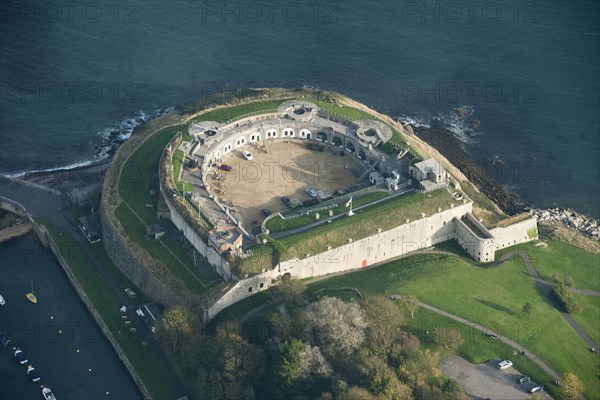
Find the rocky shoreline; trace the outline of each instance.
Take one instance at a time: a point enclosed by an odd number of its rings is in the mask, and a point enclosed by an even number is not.
[[[456,167],[482,192],[495,203],[505,212],[510,215],[514,215],[523,212],[526,206],[516,193],[504,185],[499,183],[490,177],[485,165],[482,165],[478,162],[463,149],[463,143],[459,140],[444,126],[443,122],[438,119],[433,119],[429,126],[414,126],[410,124],[407,125],[418,137],[437,150],[448,159],[448,161]]]
[[[590,238],[600,241],[600,225],[598,221],[590,217],[585,216],[570,209],[552,208],[548,209],[528,208],[526,211],[531,215],[536,216],[539,222],[551,225],[561,223],[581,233]]]

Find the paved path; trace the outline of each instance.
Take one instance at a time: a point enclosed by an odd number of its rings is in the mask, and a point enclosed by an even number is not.
[[[39,186],[32,186],[17,180],[13,180],[0,176],[0,195],[20,203],[29,213],[68,231],[84,252],[88,260],[91,260],[94,266],[120,303],[127,306],[129,319],[133,322],[146,341],[159,357],[169,375],[170,380],[180,394],[192,398],[183,382],[175,372],[174,368],[163,352],[156,339],[144,321],[135,312],[137,306],[126,296],[121,285],[102,262],[90,244],[81,234],[71,214],[64,198],[54,192]],[[61,238],[55,238],[56,242]]]
[[[534,278],[538,286],[542,292],[552,302],[554,302],[552,290],[552,284],[542,279],[531,260],[527,252],[519,250],[515,250],[505,254],[500,259],[495,265],[500,265],[511,257],[518,255],[523,259],[529,272]],[[568,312],[559,311],[568,324],[573,328],[582,339],[590,348],[599,349],[598,343],[591,339],[588,335],[572,317]],[[577,293],[585,294],[588,292],[596,293],[593,290],[579,289]],[[590,294],[596,296],[596,294]]]
[[[558,381],[561,377],[545,363],[532,353],[521,345],[501,335],[497,335],[498,339],[499,340],[507,344],[519,352],[523,352],[528,357],[539,366],[547,373]],[[480,331],[486,334],[490,334],[491,330],[483,326],[457,316],[425,303],[419,302],[420,306],[426,309],[461,323]]]

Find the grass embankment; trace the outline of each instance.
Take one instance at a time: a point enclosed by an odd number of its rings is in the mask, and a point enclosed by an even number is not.
[[[365,111],[351,107],[318,100],[314,100],[313,102],[318,105],[321,109],[334,115],[337,115],[353,121],[360,120],[375,120],[383,123],[389,126],[392,131],[392,138],[380,148],[387,153],[390,154],[394,151],[394,146],[396,146],[409,149],[416,158],[411,161],[416,163],[422,159],[418,153],[412,147],[408,145],[396,128],[391,126],[374,115]]]
[[[185,181],[180,180],[181,174],[181,170],[184,164],[185,160],[185,156],[182,150],[177,149],[173,154],[172,160],[173,170],[173,178],[177,189],[179,193],[190,192],[194,190],[192,185]]]
[[[285,100],[277,100],[273,101],[266,101],[252,102],[245,104],[237,105],[230,107],[226,107],[212,111],[210,111],[193,120],[194,123],[202,121],[212,121],[225,122],[253,115],[256,113],[261,113],[276,112],[278,108]]]
[[[569,371],[580,377],[586,386],[586,394],[593,399],[600,389],[600,384],[596,377],[599,367],[598,360],[548,299],[540,293],[534,280],[528,272],[521,258],[514,258],[497,267],[490,268],[478,267],[454,257],[420,254],[373,269],[331,278],[311,285],[310,292],[323,287],[356,287],[364,294],[414,294],[422,301],[487,327],[521,344],[543,360],[560,374]],[[533,316],[530,320],[521,310],[526,301],[532,304]]]
[[[576,322],[581,326],[591,339],[600,344],[600,297],[577,294],[573,294],[573,300],[580,305],[581,309],[579,313],[572,315]]]
[[[288,219],[286,220],[278,216],[270,219],[264,226],[272,233],[285,231],[307,225],[316,221],[315,216],[315,212],[310,213],[308,210],[309,215],[305,215],[294,219]],[[353,208],[359,207],[374,201],[383,199],[389,196],[389,192],[373,192],[359,197],[353,198]],[[345,201],[332,208],[333,216],[345,213],[349,210],[344,205]],[[329,218],[328,211],[319,211],[321,219]]]
[[[473,215],[483,223],[487,227],[492,227],[508,217],[497,205],[484,194],[478,191],[474,185],[470,182],[461,182],[460,184],[463,192],[474,202]]]
[[[119,309],[122,305],[114,295],[105,281],[82,249],[68,232],[49,223],[42,222],[46,227],[58,246],[61,254],[69,264],[70,269],[120,346],[123,351],[143,381],[146,387],[154,399],[175,399],[182,395],[172,386],[166,371],[157,354],[146,344],[142,335],[137,332],[131,333],[122,321]],[[138,306],[148,301],[141,293],[118,269],[110,260],[101,243],[95,243],[93,247],[95,254],[107,268],[108,272],[116,278],[123,288],[130,287],[140,293],[135,301]]]
[[[329,246],[334,248],[347,244],[350,237],[353,241],[362,239],[377,233],[378,228],[384,231],[394,228],[405,223],[406,219],[413,221],[420,219],[423,212],[428,217],[438,212],[438,208],[448,209],[452,203],[456,205],[463,204],[453,199],[450,193],[445,190],[439,190],[429,194],[410,193],[397,198],[357,212],[353,217],[343,217],[331,223],[320,225],[307,231],[277,240],[267,237],[268,243],[253,250],[254,254],[247,258],[239,260],[237,266],[241,274],[254,274],[260,272],[264,268],[272,268],[277,262],[296,258],[301,259],[306,258],[306,254],[316,255],[326,251]],[[272,247],[268,252],[264,247]]]
[[[119,192],[123,200],[132,208],[142,221],[123,203],[115,210],[115,215],[121,223],[127,235],[145,249],[152,256],[166,264],[177,277],[194,293],[201,294],[205,292],[209,280],[197,270],[191,258],[188,254],[172,235],[167,234],[160,241],[149,241],[145,239],[146,225],[150,225],[156,222],[156,209],[158,204],[159,188],[158,166],[162,152],[167,144],[177,132],[183,131],[184,126],[176,126],[162,131],[149,138],[136,152],[132,154],[123,167],[119,188]],[[171,221],[160,221],[167,228],[173,228]]]

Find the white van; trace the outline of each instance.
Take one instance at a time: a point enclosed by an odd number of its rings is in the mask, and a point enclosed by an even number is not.
[[[510,367],[512,367],[513,363],[509,360],[504,360],[498,363],[498,369],[502,370],[506,369]]]

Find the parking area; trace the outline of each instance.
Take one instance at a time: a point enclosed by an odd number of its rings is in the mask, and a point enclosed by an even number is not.
[[[462,358],[456,356],[452,356],[444,360],[440,363],[439,367],[445,374],[459,382],[464,388],[467,393],[475,399],[486,399],[521,400],[529,399],[531,395],[526,391],[530,384],[529,382],[522,385],[517,382],[518,377],[523,375],[513,367],[501,371],[496,366],[500,360],[494,360],[487,363],[478,365],[472,364]],[[544,399],[552,399],[548,394],[543,391],[538,393]]]
[[[273,212],[285,210],[286,206],[280,201],[283,196],[303,201],[311,197],[304,191],[309,187],[318,190],[325,190],[332,194],[337,190],[354,186],[357,177],[365,170],[365,165],[347,154],[340,156],[340,149],[325,146],[325,151],[309,150],[304,144],[278,142],[270,144],[270,155],[264,149],[246,145],[242,150],[248,150],[252,155],[252,160],[247,160],[240,151],[234,150],[222,162],[231,167],[231,171],[218,171],[225,179],[210,181],[211,189],[222,200],[231,201],[237,211],[242,217],[245,226],[250,229],[261,223],[264,217],[260,211],[266,208]]]

